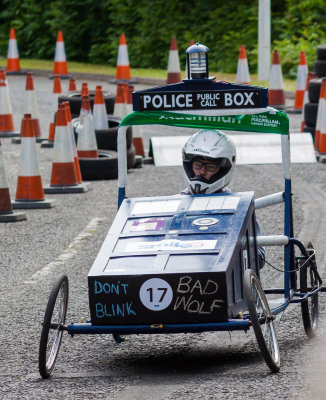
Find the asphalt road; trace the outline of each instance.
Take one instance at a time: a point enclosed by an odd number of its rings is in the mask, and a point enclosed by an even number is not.
[[[288,399],[321,398],[326,368],[322,356],[326,350],[325,295],[320,298],[320,324],[316,339],[310,340],[305,336],[301,316],[300,306],[291,306],[277,323],[282,365],[279,374],[272,374],[262,359],[253,333],[211,333],[167,335],[132,335],[118,346],[110,336],[90,335],[71,338],[65,335],[54,371],[49,380],[42,380],[38,373],[38,345],[45,308],[53,282],[62,272],[69,276],[70,292],[67,322],[77,322],[88,317],[87,274],[99,250],[116,213],[117,205],[117,180],[92,182],[87,193],[45,196],[55,200],[55,207],[48,210],[27,210],[27,221],[0,225],[0,357],[0,399],[162,399]],[[295,224],[295,235],[304,242],[310,240],[315,244],[318,266],[322,277],[326,279],[325,263],[326,223],[326,163],[292,165]],[[145,165],[142,169],[131,170],[128,175],[127,193],[129,197],[176,194],[185,186],[180,167],[156,168],[152,165]],[[283,190],[282,169],[280,165],[252,165],[237,167],[230,189],[241,191],[254,190],[258,197]],[[49,119],[51,115],[51,80],[39,77],[35,82],[43,137],[47,137]],[[6,139],[1,140],[11,195],[15,196],[21,146]],[[264,235],[282,233],[283,209],[281,205],[256,211]],[[18,129],[23,112],[24,77],[10,77],[9,82],[16,125]],[[49,183],[53,149],[39,148],[39,162],[44,186]],[[262,276],[263,285],[276,286],[283,280],[281,274],[265,265]],[[277,248],[269,249],[267,255],[270,263],[280,266],[281,254]],[[145,131],[145,148],[150,136],[166,133],[166,128],[148,127]],[[291,129],[298,128],[300,120],[298,116],[290,115]],[[115,92],[115,87],[105,82],[100,82],[104,88]],[[90,88],[94,89],[97,82],[91,81]],[[68,82],[63,81],[64,91]]]

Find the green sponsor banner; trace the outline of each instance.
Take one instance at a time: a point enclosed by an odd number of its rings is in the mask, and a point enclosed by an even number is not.
[[[263,113],[246,115],[224,116],[208,116],[189,114],[185,114],[170,112],[134,112],[129,114],[121,121],[120,126],[157,124],[183,127],[207,129],[216,129],[251,132],[272,133],[288,135],[289,131],[289,119],[284,111],[271,110]]]

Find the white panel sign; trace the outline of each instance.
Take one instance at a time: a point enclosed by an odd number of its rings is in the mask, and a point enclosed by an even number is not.
[[[136,215],[139,214],[148,214],[166,212],[176,212],[182,200],[178,200],[172,199],[171,200],[167,200],[147,201],[137,201],[134,206],[132,210],[132,214]]]
[[[236,209],[240,199],[240,197],[228,196],[205,196],[203,197],[195,197],[193,200],[191,205],[189,209],[191,211],[202,211],[208,210],[231,209]]]

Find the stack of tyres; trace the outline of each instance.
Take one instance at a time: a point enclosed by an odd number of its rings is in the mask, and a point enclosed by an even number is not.
[[[326,45],[321,45],[317,47],[317,59],[314,64],[314,71],[318,77],[310,80],[308,86],[308,94],[309,102],[305,104],[304,109],[304,119],[305,123],[304,130],[306,132],[310,132],[314,139],[317,118],[318,104],[320,96],[320,91],[322,79],[324,77],[326,77]]]
[[[319,101],[322,78],[314,78],[309,81],[308,88],[308,97],[309,101],[305,104],[304,109],[304,122],[305,120],[304,132],[310,132],[314,139],[317,117],[318,105]]]

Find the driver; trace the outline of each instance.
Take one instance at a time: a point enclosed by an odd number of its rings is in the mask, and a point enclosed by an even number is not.
[[[197,194],[228,193],[232,191],[226,186],[230,183],[236,161],[236,150],[233,141],[227,136],[221,132],[216,130],[201,130],[192,136],[187,142],[183,148],[182,153],[184,174],[187,186],[180,194]],[[262,268],[265,262],[265,252],[264,248],[258,247],[259,263],[259,267]],[[261,235],[260,228],[256,220],[256,235]]]

